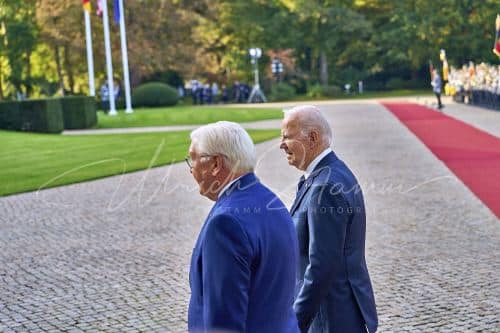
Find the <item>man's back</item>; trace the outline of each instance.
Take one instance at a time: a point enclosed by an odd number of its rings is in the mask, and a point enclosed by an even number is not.
[[[365,259],[365,236],[366,228],[364,200],[361,190],[355,177],[345,164],[332,152],[320,162],[305,184],[308,188],[298,204],[292,211],[299,239],[299,289],[295,306],[299,318],[304,322],[312,321],[311,332],[365,332],[365,323],[371,333],[377,330],[377,318],[373,292]]]
[[[292,221],[286,209],[280,200],[257,180],[254,174],[250,173],[242,177],[225,192],[221,196],[212,210],[203,227],[193,253],[190,276],[192,293],[189,312],[189,326],[191,331],[221,329],[243,332],[298,332],[297,322],[292,308],[295,285],[297,250],[297,241]]]

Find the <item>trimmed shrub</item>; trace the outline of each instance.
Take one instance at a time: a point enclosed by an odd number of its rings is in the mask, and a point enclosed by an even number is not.
[[[327,97],[333,97],[337,96],[341,94],[342,90],[340,87],[333,85],[328,85],[330,86],[323,87],[323,95]]]
[[[327,97],[334,97],[340,95],[342,91],[340,87],[332,85],[328,86],[325,87],[319,84],[315,84],[315,85],[310,86],[307,93],[307,96],[312,98]]]
[[[67,129],[80,129],[89,128],[97,124],[96,105],[94,97],[82,96],[67,96],[59,99],[61,103],[63,116],[64,128]]]
[[[405,80],[398,77],[393,77],[387,81],[385,85],[386,89],[391,90],[410,89],[425,88],[429,85],[430,87],[430,84],[416,80]]]
[[[32,100],[20,101],[21,117],[21,130],[28,131],[51,133],[58,133],[62,132],[64,128],[64,124],[60,99],[37,99]]]
[[[176,89],[166,84],[159,82],[151,82],[139,86],[134,90],[132,99],[134,107],[139,107],[144,106],[148,107],[171,106],[177,104],[178,99],[178,95]]]
[[[10,130],[21,130],[21,120],[20,103],[17,101],[9,101],[7,102],[0,102],[0,128]]]
[[[296,92],[294,87],[288,84],[284,83],[277,83],[279,84],[274,84],[271,88],[271,92],[269,96],[270,101],[284,101],[289,100],[296,96]]]
[[[321,85],[319,84],[316,84],[309,86],[307,90],[307,96],[313,98],[318,98],[323,97],[323,90]]]

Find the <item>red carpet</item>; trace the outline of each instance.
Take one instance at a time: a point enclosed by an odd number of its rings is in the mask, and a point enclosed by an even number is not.
[[[463,122],[424,106],[410,103],[380,103],[389,110],[429,148],[439,159],[443,161],[452,172],[499,218],[500,218],[500,138],[482,131]]]

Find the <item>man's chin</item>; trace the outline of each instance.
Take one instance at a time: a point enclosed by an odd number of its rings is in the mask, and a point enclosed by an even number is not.
[[[212,201],[216,201],[217,199],[217,194],[216,196],[213,192],[207,191],[203,191],[201,188],[199,191],[200,195],[201,195],[207,198]]]
[[[299,169],[299,168],[295,160],[292,159],[288,159],[288,163],[289,165],[294,167],[298,169]]]

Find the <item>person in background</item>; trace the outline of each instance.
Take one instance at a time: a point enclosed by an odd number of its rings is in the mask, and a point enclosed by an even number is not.
[[[433,78],[431,82],[432,88],[433,86],[433,91],[436,96],[438,104],[438,109],[442,109],[443,105],[441,101],[442,81],[440,76],[437,70],[435,68],[432,73],[433,73]]]
[[[100,92],[101,106],[102,110],[107,113],[109,110],[109,92],[108,85],[105,83],[103,83],[100,88]]]
[[[213,101],[212,96],[212,90],[209,83],[208,85],[208,83],[204,85],[203,92],[203,97],[204,103],[209,105],[212,104]]]
[[[222,103],[224,103],[224,104],[229,102],[229,90],[225,84],[222,87],[222,93],[221,95]]]
[[[218,103],[219,88],[216,82],[213,82],[211,86],[212,99],[213,103]]]
[[[118,99],[119,98],[121,93],[120,84],[117,80],[114,80],[113,87],[114,91],[113,96],[115,103],[117,103]]]
[[[179,97],[179,99],[183,99],[185,94],[184,87],[181,85],[180,84],[177,88],[177,92]]]
[[[240,89],[240,85],[239,81],[235,81],[232,87],[232,98],[235,103],[239,103],[241,99],[240,96],[241,92]]]

